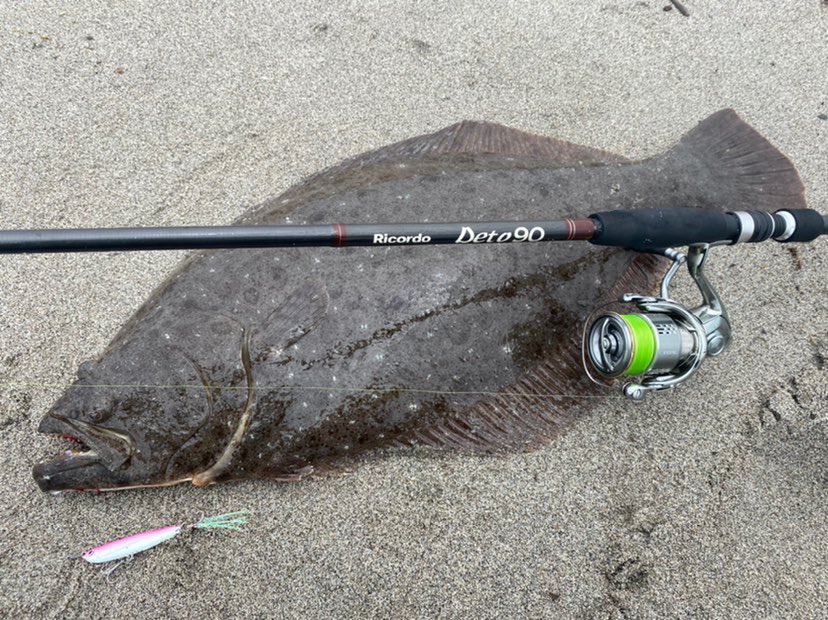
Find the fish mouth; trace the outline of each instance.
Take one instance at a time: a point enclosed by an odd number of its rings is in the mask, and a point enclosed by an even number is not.
[[[53,458],[41,461],[33,467],[33,476],[41,490],[51,492],[70,490],[99,490],[129,485],[125,469],[136,450],[135,442],[129,434],[49,412],[42,420],[38,430],[43,433],[62,437],[74,444]]]

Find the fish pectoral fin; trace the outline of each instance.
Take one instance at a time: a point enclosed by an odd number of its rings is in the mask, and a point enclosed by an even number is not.
[[[329,297],[326,286],[322,281],[317,279],[309,281],[303,286],[294,290],[282,299],[262,323],[253,330],[260,347],[263,346],[270,350],[283,349],[294,344],[313,329],[326,315],[328,311]]]

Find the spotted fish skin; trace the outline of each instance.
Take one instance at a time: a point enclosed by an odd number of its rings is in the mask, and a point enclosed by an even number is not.
[[[547,443],[593,403],[578,396],[595,394],[580,368],[579,329],[592,309],[626,291],[651,291],[666,267],[660,258],[576,243],[226,250],[197,253],[182,263],[123,327],[99,359],[80,366],[78,378],[42,420],[39,431],[74,436],[89,448],[36,464],[33,475],[43,490],[132,488],[190,482],[201,486],[232,479],[294,480],[335,471],[372,448],[418,446],[489,452],[528,449]],[[564,218],[620,208],[690,206],[718,209],[804,207],[803,186],[789,160],[729,109],[705,119],[666,154],[632,163],[620,156],[488,123],[465,122],[363,155],[314,176],[243,217],[241,223],[403,222]]]

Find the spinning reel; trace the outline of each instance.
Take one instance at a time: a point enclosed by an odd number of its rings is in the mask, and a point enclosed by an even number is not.
[[[674,261],[663,278],[658,298],[625,293],[619,301],[633,304],[639,312],[627,314],[604,312],[589,325],[589,318],[584,330],[583,354],[584,368],[592,380],[600,384],[592,375],[586,361],[602,376],[610,378],[622,376],[641,378],[625,383],[623,393],[631,399],[642,400],[648,392],[673,388],[687,381],[698,369],[706,357],[719,355],[729,344],[731,337],[731,328],[724,305],[705,275],[703,267],[711,245],[706,244],[690,244],[687,255],[670,248],[659,252]],[[680,267],[686,263],[693,280],[702,294],[703,304],[691,309],[669,298],[668,287]]]

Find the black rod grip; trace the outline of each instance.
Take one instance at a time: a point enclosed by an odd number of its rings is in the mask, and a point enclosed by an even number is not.
[[[591,240],[592,244],[621,247],[643,251],[700,243],[711,243],[724,240],[735,241],[738,237],[740,230],[739,220],[735,215],[716,210],[685,207],[673,208],[622,210],[594,214],[589,217],[596,222],[596,233]]]

